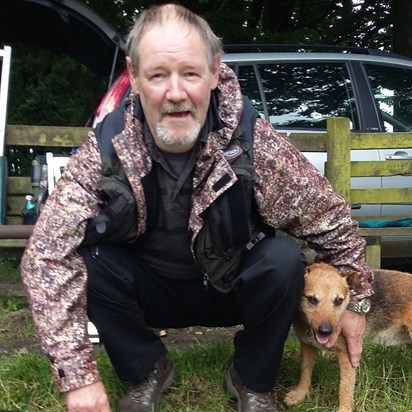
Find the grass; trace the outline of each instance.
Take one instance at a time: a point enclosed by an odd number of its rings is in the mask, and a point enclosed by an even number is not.
[[[197,345],[185,351],[172,349],[171,354],[179,371],[177,385],[172,387],[164,399],[162,411],[167,412],[190,411],[196,412],[231,411],[227,407],[229,398],[221,388],[222,378],[225,368],[230,361],[231,347],[227,342],[218,342],[211,344]],[[55,389],[50,373],[49,362],[40,354],[29,353],[12,357],[14,358],[0,360],[0,408],[17,410],[27,412],[47,411],[56,412],[65,411],[64,399]],[[101,374],[112,403],[112,411],[116,410],[116,404],[124,389],[113,372],[106,354],[104,350],[98,350],[96,356]]]
[[[223,375],[231,359],[232,347],[229,342],[218,341],[205,344],[197,344],[185,350],[170,349],[179,372],[178,380],[162,401],[162,412],[233,412],[232,403],[222,388]],[[412,361],[409,347],[404,346],[385,348],[367,343],[364,350],[363,364],[359,369],[355,396],[357,412],[412,412]],[[42,354],[27,353],[0,360],[0,408],[29,412],[49,411],[54,412],[65,411],[64,399],[55,389],[50,373],[49,364]],[[338,400],[338,368],[336,360],[331,353],[327,352],[320,355],[316,367],[310,397],[301,405],[287,410],[292,412],[315,411],[329,412],[337,409]],[[298,343],[291,339],[287,343],[278,383],[275,390],[280,401],[287,390],[297,382],[299,367],[299,350]],[[97,362],[112,403],[112,410],[116,412],[116,404],[124,389],[112,370],[109,360],[104,350],[100,349],[96,354]],[[280,412],[287,409],[279,405]]]
[[[223,376],[231,361],[232,351],[231,343],[223,340],[196,344],[184,350],[171,348],[170,352],[179,372],[177,381],[162,401],[162,412],[234,412],[233,404],[222,388]],[[358,371],[355,394],[356,412],[412,412],[412,360],[410,346],[405,345],[387,348],[366,342],[364,350],[362,363]],[[24,351],[9,357],[0,356],[0,409],[27,412],[66,412],[64,397],[57,392],[51,376],[49,362],[42,354],[29,351]],[[287,409],[280,403],[289,388],[297,383],[300,365],[299,344],[295,339],[289,339],[286,344],[284,355],[275,392],[279,402],[279,411],[300,412],[329,412],[337,410],[338,400],[339,374],[337,360],[331,352],[325,352],[318,355],[310,394],[303,404],[292,408]],[[9,339],[19,321],[28,316],[27,303],[24,298],[0,297],[0,344],[4,339]],[[100,372],[111,400],[112,412],[116,411],[117,402],[125,390],[114,373],[104,349],[96,348],[96,357]],[[15,281],[17,266],[12,260],[5,263],[0,262],[1,280],[9,284]],[[30,322],[20,322],[17,333],[19,338],[33,336],[35,332]]]
[[[20,261],[16,258],[5,258],[0,260],[0,282],[5,283],[18,283],[20,280],[19,265]]]

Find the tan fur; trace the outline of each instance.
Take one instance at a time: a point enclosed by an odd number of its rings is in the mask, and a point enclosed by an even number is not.
[[[305,275],[305,284],[302,296],[299,313],[293,324],[296,334],[300,340],[302,358],[300,379],[298,385],[288,392],[284,400],[287,406],[297,405],[303,402],[309,391],[317,350],[327,349],[317,339],[321,340],[321,335],[330,335],[333,331],[344,312],[349,301],[349,285],[356,290],[356,283],[357,279],[354,273],[341,274],[332,266],[322,263],[310,265],[307,269]],[[372,308],[366,318],[367,322],[365,338],[384,345],[394,345],[404,343],[412,343],[412,274],[396,271],[379,269],[374,271],[375,278],[374,283],[375,294],[372,300]],[[332,349],[337,354],[340,370],[339,407],[338,412],[352,412],[354,407],[353,395],[355,385],[356,371],[350,363],[345,339],[341,334]]]

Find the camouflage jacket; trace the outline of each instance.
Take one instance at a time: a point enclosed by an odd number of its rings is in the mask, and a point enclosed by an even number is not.
[[[33,316],[43,350],[50,360],[59,390],[64,392],[90,384],[100,380],[87,334],[86,296],[87,272],[82,258],[76,251],[83,240],[87,221],[97,215],[105,205],[99,192],[101,173],[101,160],[96,137],[92,130],[84,144],[70,160],[56,188],[48,199],[30,238],[21,262],[22,277],[30,302]],[[287,137],[277,134],[268,122],[259,118],[255,124],[253,153],[256,176],[254,191],[258,211],[265,223],[274,228],[280,229],[305,240],[316,250],[318,259],[334,265],[341,270],[357,270],[362,278],[363,291],[357,298],[372,295],[372,273],[364,261],[364,240],[359,236],[357,225],[351,218],[351,209],[345,200],[333,192],[328,182],[289,141]],[[243,105],[241,90],[233,71],[222,63],[218,90],[218,111],[223,127],[217,131],[210,133],[195,166],[192,206],[189,219],[189,229],[193,232],[192,249],[203,223],[201,214],[209,205],[235,182],[236,178],[223,153],[240,119]],[[113,138],[113,144],[131,185],[138,208],[138,231],[145,233],[147,212],[141,179],[151,171],[152,160],[143,137],[143,126],[133,115],[133,111],[127,111],[125,119],[125,130]],[[212,188],[215,182],[219,181],[225,173],[231,177],[216,193]]]

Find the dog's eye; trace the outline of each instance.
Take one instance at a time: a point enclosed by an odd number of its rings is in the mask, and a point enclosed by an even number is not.
[[[318,303],[318,299],[314,296],[307,296],[307,298],[308,302],[312,305],[317,305]]]
[[[344,300],[343,298],[337,297],[334,302],[335,306],[341,306]]]

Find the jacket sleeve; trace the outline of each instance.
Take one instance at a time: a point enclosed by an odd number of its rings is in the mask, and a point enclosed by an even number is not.
[[[373,272],[367,265],[364,258],[365,248],[365,240],[359,235],[357,222],[352,219],[350,204],[341,196],[334,192],[327,179],[308,161],[306,157],[293,146],[287,137],[277,134],[267,122],[261,119],[256,122],[254,137],[254,161],[257,177],[255,188],[255,195],[260,214],[265,222],[275,229],[280,229],[297,238],[307,241],[309,247],[316,251],[316,260],[331,264],[341,271],[355,271],[359,273],[362,287],[362,291],[358,292],[352,291],[352,299],[359,299],[372,295]]]
[[[86,221],[97,213],[101,205],[97,191],[99,187],[101,163],[94,134],[92,131],[87,141],[69,161],[64,173],[53,192],[47,200],[23,255],[21,263],[22,280],[28,296],[34,321],[40,340],[42,349],[51,361],[53,373],[59,390],[64,392],[94,383],[100,379],[92,353],[92,347],[87,335],[86,290],[87,273],[83,260],[76,250],[83,240]]]

